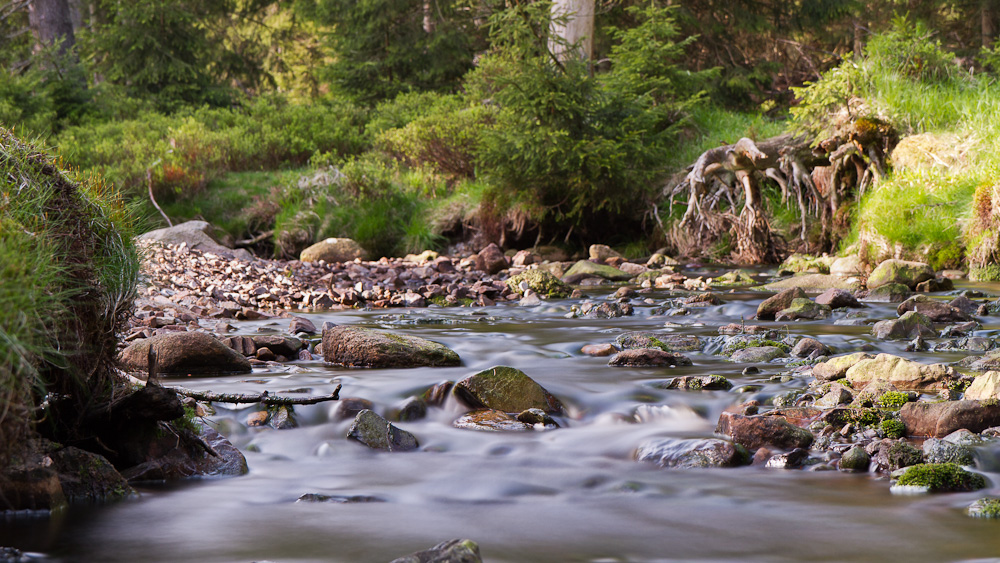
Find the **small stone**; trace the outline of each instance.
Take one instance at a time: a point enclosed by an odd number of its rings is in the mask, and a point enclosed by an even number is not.
[[[775,321],[784,321],[807,320],[822,319],[828,317],[831,311],[829,306],[818,304],[806,298],[797,298],[792,300],[788,307],[778,312],[775,316]]]
[[[536,408],[552,413],[560,413],[563,409],[562,403],[536,382],[521,371],[508,366],[498,366],[479,372],[460,381],[455,386],[455,392],[465,403],[474,408],[494,409],[505,412],[520,412],[527,409]]]
[[[787,355],[781,348],[774,346],[762,346],[758,347],[750,347],[734,352],[730,358],[733,363],[765,363],[780,357],[786,357]]]
[[[558,426],[557,422],[551,416],[541,409],[534,408],[523,411],[516,416],[517,420],[525,424],[531,425],[535,425],[539,424],[547,426]]]
[[[275,361],[276,357],[275,353],[266,347],[262,347],[257,349],[255,355],[258,360],[263,361]]]
[[[816,297],[815,302],[818,304],[827,305],[833,309],[846,308],[857,308],[862,307],[854,295],[847,291],[840,289],[829,289]]]
[[[868,277],[868,288],[874,288],[891,283],[898,283],[906,286],[911,290],[915,288],[918,283],[934,278],[934,270],[924,263],[907,261],[895,259],[883,260]]]
[[[613,344],[590,344],[582,347],[581,352],[587,355],[597,357],[604,357],[612,355],[618,352],[618,350]]]
[[[293,317],[289,325],[289,332],[293,334],[303,333],[308,334],[314,334],[318,332],[314,324],[308,319],[301,317]]]
[[[798,341],[791,351],[791,355],[795,357],[802,358],[815,357],[829,354],[829,349],[819,341],[813,338],[805,337]]]
[[[260,427],[267,426],[267,422],[269,417],[269,413],[265,410],[260,411],[256,411],[248,415],[246,423],[250,427]]]
[[[362,410],[356,417],[346,437],[362,443],[370,448],[375,449],[394,452],[416,450],[419,446],[417,440],[412,434],[396,427],[377,414],[370,410]]]
[[[773,415],[762,415],[746,416],[733,413],[723,412],[716,429],[716,433],[730,436],[734,442],[738,443],[750,450],[755,450],[763,446],[768,445],[783,449],[808,448],[813,440],[813,435],[807,430],[794,426],[782,417]]]
[[[800,287],[796,287],[782,291],[773,296],[766,299],[758,306],[756,318],[764,320],[774,320],[776,314],[780,311],[789,307],[794,299],[807,297],[805,292]]]
[[[672,468],[732,467],[745,464],[747,460],[747,452],[732,442],[718,439],[686,439],[662,438],[644,443],[637,450],[634,458],[638,461],[651,462],[660,467]]]
[[[394,560],[389,563],[482,563],[478,543],[468,539],[455,539],[438,544],[428,550],[418,552]]]
[[[478,409],[465,414],[453,422],[453,426],[457,428],[464,429],[496,432],[500,431],[521,432],[531,430],[531,426],[519,421],[505,412],[493,409]]]
[[[667,389],[679,389],[695,391],[704,390],[720,390],[725,391],[730,390],[733,386],[731,382],[726,378],[720,375],[709,375],[707,376],[685,376],[674,378],[664,387]]]

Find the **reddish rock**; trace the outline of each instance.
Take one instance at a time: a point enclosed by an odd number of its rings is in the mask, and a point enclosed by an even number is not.
[[[767,445],[782,449],[808,448],[813,440],[813,435],[807,430],[794,426],[780,416],[766,415],[747,416],[723,411],[716,429],[716,433],[730,436],[733,441],[742,445],[751,451]]]
[[[927,402],[915,402],[907,403],[900,409],[900,417],[905,426],[907,436],[924,436],[941,438],[957,430],[964,429],[977,433],[988,428],[1000,425],[1000,405],[996,404],[971,400],[933,403]]]
[[[804,299],[808,298],[806,294],[800,287],[795,287],[783,291],[765,300],[758,306],[756,318],[763,320],[774,320],[776,314],[780,311],[788,308],[791,304],[793,300],[799,298]]]
[[[496,244],[492,243],[479,252],[475,259],[475,265],[477,269],[491,275],[495,274],[508,267],[507,261],[501,249]]]
[[[614,345],[607,343],[603,344],[593,344],[582,346],[581,352],[587,355],[598,357],[603,357],[610,356],[618,352],[618,350]]]

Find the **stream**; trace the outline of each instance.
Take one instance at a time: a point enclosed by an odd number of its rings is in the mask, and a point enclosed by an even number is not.
[[[725,305],[690,309],[690,316],[651,316],[670,294],[660,290],[634,298],[635,316],[611,319],[565,318],[574,300],[549,301],[536,309],[509,304],[492,307],[360,310],[305,314],[319,327],[324,321],[392,330],[440,341],[462,356],[461,368],[347,369],[313,361],[255,370],[253,375],[165,380],[164,384],[221,392],[277,392],[307,388],[319,396],[342,384],[341,397],[365,397],[383,415],[438,382],[459,379],[495,365],[516,366],[563,401],[568,410],[561,429],[520,433],[490,433],[453,428],[450,423],[464,411],[453,398],[420,421],[395,423],[419,439],[419,451],[402,453],[377,452],[345,438],[351,420],[336,417],[337,402],[295,407],[300,427],[294,429],[246,428],[245,418],[259,407],[220,408],[207,421],[223,430],[246,455],[251,472],[244,477],[194,480],[169,486],[141,488],[138,498],[104,506],[76,507],[54,516],[8,518],[0,528],[0,544],[32,552],[39,560],[73,562],[384,562],[456,537],[478,541],[485,562],[850,561],[1000,561],[1000,522],[969,518],[963,510],[976,498],[1000,495],[998,467],[985,468],[990,488],[972,493],[909,496],[891,495],[888,480],[834,471],[767,469],[749,466],[732,469],[663,469],[631,459],[637,446],[652,438],[711,438],[720,413],[729,405],[804,388],[810,378],[799,376],[783,383],[774,377],[788,370],[782,363],[763,364],[759,374],[743,375],[744,364],[731,363],[709,344],[703,352],[687,352],[694,366],[663,368],[613,368],[602,358],[581,354],[582,345],[608,343],[623,331],[649,330],[716,338],[720,325],[752,318],[766,292],[721,292]],[[966,353],[904,352],[906,342],[880,342],[870,335],[870,327],[833,325],[846,314],[837,310],[829,320],[788,323],[755,322],[796,336],[813,336],[842,354],[868,348],[928,363],[956,361]],[[667,391],[651,385],[676,376],[722,374],[734,383],[733,391]],[[238,335],[287,326],[288,319],[234,322]],[[862,312],[874,319],[895,318],[895,304],[872,304]],[[356,502],[295,502],[304,494],[326,495]],[[998,317],[985,317],[979,336],[998,336]],[[1000,295],[1000,286],[961,284],[953,293],[972,288]],[[614,288],[586,288],[595,303],[607,298]],[[983,457],[1000,458],[1000,444]]]

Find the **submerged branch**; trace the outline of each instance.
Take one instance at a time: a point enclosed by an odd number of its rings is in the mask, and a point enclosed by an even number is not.
[[[328,395],[309,397],[291,397],[271,395],[266,391],[259,394],[215,393],[208,391],[199,391],[178,387],[167,387],[171,390],[181,395],[201,401],[231,403],[258,403],[270,406],[285,405],[309,405],[329,401],[338,400],[341,387],[338,383],[334,392]]]

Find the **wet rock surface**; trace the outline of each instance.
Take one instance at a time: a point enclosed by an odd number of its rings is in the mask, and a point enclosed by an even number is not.
[[[732,442],[716,439],[674,439],[666,438],[647,442],[638,448],[635,455],[635,460],[653,463],[660,467],[672,468],[732,467],[745,464],[748,460],[747,452]]]
[[[431,366],[458,366],[461,362],[458,354],[441,344],[415,336],[359,327],[335,326],[323,330],[323,353],[325,362],[347,366],[377,368]]]
[[[401,452],[414,450],[419,447],[417,440],[412,434],[395,426],[371,410],[362,410],[356,417],[346,437],[359,442],[372,449],[394,452]]]
[[[455,384],[455,393],[472,408],[485,408],[508,412],[517,412],[537,408],[549,413],[560,413],[563,409],[562,403],[540,385],[521,371],[507,366],[496,366],[468,377]]]
[[[213,375],[221,373],[246,373],[251,371],[251,366],[244,356],[236,352],[211,335],[201,332],[179,332],[171,334],[161,334],[132,344],[122,351],[120,358],[126,369],[148,371],[148,361],[150,349],[156,352],[158,373],[171,375]]]

